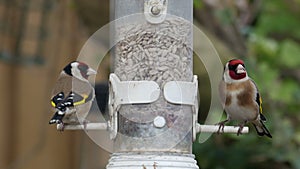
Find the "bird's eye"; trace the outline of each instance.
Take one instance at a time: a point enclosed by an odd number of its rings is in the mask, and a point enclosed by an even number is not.
[[[237,66],[235,65],[228,65],[229,70],[235,70]]]

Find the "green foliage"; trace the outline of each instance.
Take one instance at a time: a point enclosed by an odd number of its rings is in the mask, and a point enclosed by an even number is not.
[[[267,120],[266,125],[273,135],[272,139],[257,136],[254,128],[249,125],[250,129],[250,133],[238,137],[230,134],[215,135],[203,144],[195,144],[193,148],[201,168],[220,169],[236,169],[240,168],[247,169],[253,168],[260,169],[266,168],[291,169],[291,168],[300,169],[300,124],[300,83],[299,85],[300,60],[300,0],[296,0],[291,4],[283,0],[267,0],[263,2],[263,7],[256,25],[251,29],[252,31],[247,39],[249,52],[248,56],[244,58],[246,62],[247,69],[251,78],[255,80],[261,93],[263,100],[263,110]],[[226,18],[222,21],[227,22],[229,18]],[[223,13],[224,17],[228,16]]]
[[[197,9],[201,9],[203,7],[203,3],[202,0],[194,0],[193,3],[194,7]]]
[[[215,11],[215,14],[218,19],[219,17],[219,19],[222,23],[224,25],[228,25],[233,23],[234,17],[232,10],[228,9],[230,8],[226,8],[224,9],[219,11]]]
[[[293,41],[289,40],[286,40],[281,43],[280,53],[279,56],[279,60],[283,65],[284,66],[292,68],[295,68],[300,67],[300,48],[299,44]]]
[[[272,39],[269,39],[265,37],[255,34],[251,34],[250,38],[249,39],[250,46],[249,47],[251,51],[254,50],[253,53],[254,51],[257,55],[257,57],[263,57],[266,59],[271,60],[269,61],[276,59],[276,54],[278,53],[279,47],[278,42]]]
[[[259,24],[255,29],[255,33],[257,33],[261,35],[267,36],[271,34],[278,34],[289,35],[291,36],[300,38],[300,31],[299,33],[300,26],[300,22],[299,17],[300,11],[293,8],[293,5],[299,5],[287,2],[283,0],[266,0],[263,7],[264,7],[260,17],[259,20]]]

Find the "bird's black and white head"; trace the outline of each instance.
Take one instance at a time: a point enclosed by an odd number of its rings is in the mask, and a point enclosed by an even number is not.
[[[88,81],[88,77],[97,73],[96,71],[91,68],[86,64],[82,62],[76,61],[74,61],[70,63],[63,69],[63,72],[67,74],[68,75],[73,76],[75,78],[79,79],[83,81]]]
[[[226,83],[239,82],[244,81],[249,79],[249,78],[246,71],[245,66],[243,61],[239,59],[234,59],[227,62],[224,68],[224,72],[223,76],[224,80]]]

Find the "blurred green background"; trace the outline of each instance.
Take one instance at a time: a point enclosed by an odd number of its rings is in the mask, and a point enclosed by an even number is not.
[[[76,58],[85,41],[98,29],[109,22],[109,0],[52,0],[0,0],[0,107],[0,168],[14,169],[54,168],[58,169],[91,168],[104,168],[109,157],[108,153],[98,147],[82,132],[66,132],[62,134],[47,125],[51,114],[49,100],[51,89],[62,67],[67,63]],[[240,136],[230,134],[214,135],[202,144],[194,143],[193,150],[200,167],[204,169],[264,169],[268,168],[277,169],[300,169],[300,129],[298,125],[300,121],[300,60],[300,0],[194,0],[194,24],[206,33],[215,46],[224,63],[230,58],[240,58],[244,60],[249,74],[256,82],[263,98],[263,110],[267,120],[266,124],[273,135],[272,139],[257,136],[255,130],[250,126],[250,133]],[[199,121],[203,124],[210,105],[210,97],[208,76],[200,60],[195,57],[194,64],[194,74],[199,75],[201,100]],[[96,81],[101,82],[107,79],[110,61],[107,59],[103,64]]]
[[[264,113],[267,118],[267,126],[273,135],[273,139],[257,137],[254,128],[250,127],[250,133],[244,136],[238,137],[234,135],[215,135],[203,144],[194,144],[194,152],[199,163],[202,168],[229,169],[251,169],[249,168],[264,169],[268,168],[277,169],[300,168],[300,129],[298,125],[300,121],[300,44],[300,1],[296,0],[273,0],[257,1],[253,0],[243,1],[224,1],[212,2],[195,0],[195,18],[201,22],[204,26],[210,30],[235,54],[230,57],[237,57],[245,60],[249,75],[255,80],[261,93],[263,100],[263,109]],[[205,109],[200,111],[204,114],[207,110]],[[221,56],[223,55],[222,51],[218,51]]]

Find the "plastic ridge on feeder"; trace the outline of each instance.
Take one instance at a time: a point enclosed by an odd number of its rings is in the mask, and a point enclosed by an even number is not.
[[[109,161],[107,168],[112,169],[121,169],[125,168],[136,169],[160,169],[158,168],[175,169],[181,168],[188,169],[198,169],[198,166],[196,165],[196,161],[193,154],[189,154],[169,153],[137,153],[127,152],[125,153],[114,153]]]

